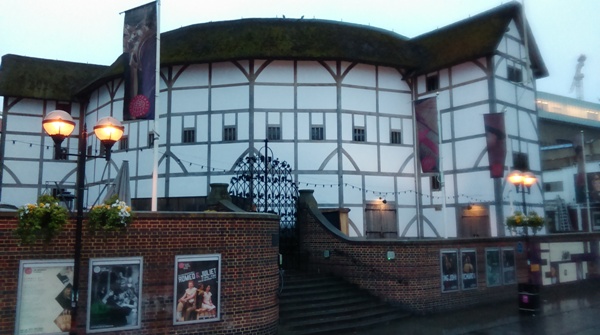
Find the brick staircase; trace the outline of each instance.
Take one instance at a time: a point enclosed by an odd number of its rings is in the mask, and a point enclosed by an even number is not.
[[[286,273],[284,277],[284,286],[280,298],[280,320],[279,335],[335,334],[349,333],[369,326],[385,324],[390,321],[406,317],[410,314],[389,305],[354,285],[339,278],[327,275],[300,273]]]

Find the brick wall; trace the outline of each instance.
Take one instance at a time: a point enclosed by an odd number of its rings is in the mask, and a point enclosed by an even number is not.
[[[341,276],[393,304],[399,305],[415,313],[428,313],[463,308],[470,306],[487,304],[510,299],[517,299],[517,283],[527,281],[528,277],[525,252],[518,253],[518,243],[525,240],[520,237],[462,239],[419,239],[405,240],[393,239],[371,240],[360,238],[349,238],[330,225],[319,211],[311,191],[301,191],[298,216],[301,251],[310,270],[330,273]],[[476,250],[477,255],[477,289],[463,290],[442,293],[440,255],[440,251],[447,249],[457,250],[466,249]],[[487,287],[485,252],[486,248],[515,248],[516,284]],[[531,237],[530,244],[533,249],[542,242],[595,241],[596,245],[600,239],[599,233]],[[387,251],[394,251],[395,260],[387,260]],[[327,250],[330,256],[324,257]]]
[[[80,294],[78,322],[80,333],[85,333],[89,258],[143,257],[142,317],[140,329],[118,332],[122,334],[276,334],[279,308],[276,292],[278,285],[278,246],[274,246],[273,237],[278,235],[279,217],[271,214],[210,212],[196,213],[137,213],[134,222],[125,232],[92,234],[84,229],[80,285]],[[175,255],[221,254],[221,294],[220,299],[221,321],[173,326],[174,267]],[[0,334],[14,334],[16,312],[19,265],[19,260],[73,259],[74,237],[74,224],[68,224],[66,229],[47,246],[39,242],[30,246],[18,246],[18,240],[11,234],[16,225],[16,213],[0,213],[0,246],[2,253],[0,268],[1,295],[0,304]]]

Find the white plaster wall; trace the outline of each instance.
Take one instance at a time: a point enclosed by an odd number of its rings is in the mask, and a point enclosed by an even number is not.
[[[254,92],[255,92],[255,108],[276,109],[294,109],[294,87],[290,86],[270,86],[256,85]]]
[[[298,106],[299,109],[336,109],[337,105],[336,88],[332,86],[327,86],[323,87],[319,86],[300,86],[297,88]]]
[[[347,73],[343,80],[343,85],[355,85],[369,87],[376,87],[376,67],[371,65],[361,64],[357,64]]]
[[[489,97],[486,81],[481,81],[479,82],[473,83],[459,86],[455,86],[452,93],[454,106],[458,106],[484,101],[488,99]]]
[[[222,62],[220,63],[213,63],[212,66],[213,75],[212,76],[212,85],[229,85],[234,84],[247,83],[248,81],[246,77],[242,71],[231,62]],[[247,61],[242,61],[238,63],[240,63],[247,68]]]
[[[406,82],[401,79],[402,77],[400,73],[395,69],[387,67],[378,67],[378,87],[382,89],[403,90],[408,91],[406,92],[410,97],[409,88]]]
[[[208,89],[187,89],[185,90],[173,90],[172,94],[171,107],[171,113],[183,113],[187,112],[208,111]]]
[[[452,85],[459,85],[470,82],[475,81],[480,81],[484,80],[488,77],[485,72],[486,64],[485,58],[481,58],[475,61],[463,63],[456,66],[452,67]]]
[[[335,81],[331,74],[328,72],[326,68],[320,65],[316,65],[314,62],[306,61],[298,61],[297,64],[297,79],[298,83],[323,83],[334,84]],[[335,63],[329,62],[325,62],[328,64],[335,69]]]
[[[274,61],[264,68],[263,68],[256,80],[257,83],[294,83],[293,61]],[[265,62],[263,61],[257,61],[255,65],[255,70]]]
[[[342,108],[345,110],[355,111],[368,112],[372,113],[376,111],[376,94],[374,90],[370,89],[362,89],[358,88],[342,87]]]
[[[217,87],[213,88],[211,92],[212,102],[212,110],[216,111],[219,110],[246,109],[249,107],[249,92],[247,84],[242,86],[224,87]]]
[[[174,88],[191,87],[206,86],[209,84],[208,77],[208,64],[193,64],[186,67],[184,71],[182,71],[182,66],[174,66],[173,73],[177,73],[179,74],[176,81],[172,84]]]

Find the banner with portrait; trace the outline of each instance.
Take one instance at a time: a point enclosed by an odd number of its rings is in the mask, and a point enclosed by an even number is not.
[[[133,257],[131,258],[120,258],[90,259],[87,316],[87,332],[110,332],[140,328],[141,318],[141,309],[143,257]]]
[[[458,279],[458,269],[457,254],[457,250],[441,250],[440,253],[440,257],[442,292],[450,292],[459,290]]]
[[[74,262],[70,260],[22,260],[19,267],[18,290],[16,317],[15,334],[22,335],[45,334],[57,334],[70,331],[71,321],[70,312]]]
[[[574,178],[575,178],[575,186],[576,202],[583,204],[587,202],[586,193],[589,195],[589,199],[590,203],[595,204],[600,203],[600,173],[596,172],[591,173],[582,174],[576,174]],[[586,183],[587,185],[587,191],[586,188]]]
[[[194,255],[176,256],[175,263],[174,297],[173,316],[173,320],[174,324],[184,324],[217,321],[220,319],[220,291],[221,257],[218,253],[209,255]]]
[[[418,157],[421,164],[422,173],[435,173],[439,172],[439,134],[437,108],[437,98],[433,97],[415,101],[414,104],[416,121],[417,133]]]
[[[502,265],[500,255],[500,248],[485,248],[486,272],[486,285],[489,287],[502,285]]]
[[[484,114],[484,124],[486,136],[486,142],[490,174],[490,178],[503,178],[504,174],[505,162],[507,152],[506,145],[506,138],[504,113],[495,113],[491,114]]]
[[[124,20],[123,41],[124,81],[124,109],[123,120],[142,119],[153,119],[155,111],[155,101],[157,57],[157,1],[126,11]]]
[[[476,251],[472,249],[461,250],[461,276],[462,288],[463,290],[470,289],[476,289],[478,285],[477,282],[477,258]]]
[[[503,280],[503,284],[512,284],[516,282],[516,274],[515,261],[514,248],[502,248],[502,266]]]

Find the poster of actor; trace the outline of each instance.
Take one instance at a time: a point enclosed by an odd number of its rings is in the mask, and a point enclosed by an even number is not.
[[[220,310],[219,306],[220,296],[220,275],[221,271],[220,266],[221,257],[218,253],[209,255],[196,255],[176,256],[175,262],[174,301],[174,307],[173,318],[174,324],[184,324],[215,321],[219,320],[220,316]]]
[[[23,335],[44,334],[58,334],[70,331],[71,321],[70,313],[73,272],[73,260],[21,260],[19,270],[17,308],[15,334]]]
[[[502,285],[502,271],[500,257],[500,250],[497,248],[486,248],[485,252],[486,262],[486,283],[488,287]]]
[[[455,250],[440,251],[441,276],[442,286],[442,292],[449,292],[458,290],[458,274],[457,251]]]
[[[461,270],[462,288],[463,290],[470,289],[477,289],[477,258],[475,250],[461,250]]]
[[[124,330],[140,328],[142,287],[142,276],[143,260],[141,256],[132,258],[122,258],[90,259],[88,302],[87,314],[88,313],[87,331],[96,332]]]
[[[502,248],[502,264],[503,280],[503,284],[511,284],[516,282],[516,275],[515,262],[514,249],[510,248]]]

